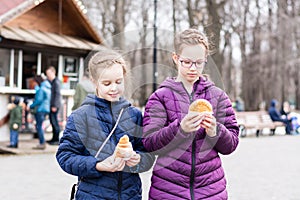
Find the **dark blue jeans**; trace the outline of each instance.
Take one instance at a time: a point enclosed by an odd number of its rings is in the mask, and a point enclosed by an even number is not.
[[[18,130],[15,130],[11,129],[10,132],[10,145],[15,146],[19,145],[18,144],[18,134],[19,136]]]
[[[43,112],[38,112],[35,114],[36,122],[36,128],[38,135],[39,139],[39,143],[42,144],[44,144],[45,143],[44,132],[42,125],[45,119],[45,117],[47,113]]]
[[[59,137],[60,129],[58,121],[58,110],[55,112],[50,111],[50,122],[52,126],[53,131],[53,135],[51,140],[54,141],[59,141]]]
[[[283,119],[282,122],[285,123],[286,128],[285,126],[286,134],[291,134],[292,127],[291,126],[291,120],[285,119]]]

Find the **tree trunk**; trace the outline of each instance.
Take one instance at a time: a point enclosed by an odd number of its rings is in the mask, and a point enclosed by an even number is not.
[[[125,48],[125,37],[124,33],[125,27],[125,0],[115,0],[115,8],[113,20],[113,25],[114,29],[113,34],[113,46],[122,50],[126,49]]]
[[[206,0],[206,6],[208,13],[209,18],[208,21],[208,26],[205,27],[205,30],[208,36],[213,48],[212,49],[213,53],[212,57],[217,67],[222,76],[222,68],[224,59],[220,52],[220,47],[219,49],[220,41],[220,33],[222,29],[222,26],[218,12],[224,13],[224,2],[217,4],[215,0]]]
[[[141,64],[145,66],[143,67],[142,72],[142,77],[141,81],[147,82],[147,71],[148,71],[145,65],[147,62],[148,53],[147,51],[146,44],[147,46],[146,37],[148,32],[147,27],[149,21],[148,16],[147,8],[145,7],[144,6],[142,13],[142,21],[143,27],[141,37],[141,56],[140,54],[141,60]],[[141,88],[141,98],[140,100],[143,105],[146,102],[148,93],[147,92],[147,85],[142,84],[144,85]]]
[[[176,0],[172,0],[172,15],[173,29],[173,36],[175,39],[175,36],[177,32],[176,17]]]
[[[191,0],[187,0],[187,4],[188,18],[189,25],[190,27],[194,27],[196,25],[194,19],[194,15],[193,6],[191,4]]]
[[[248,95],[248,89],[249,81],[250,77],[248,76],[247,69],[248,69],[247,62],[248,62],[246,52],[246,37],[247,25],[246,27],[247,21],[247,15],[249,11],[249,0],[247,0],[245,5],[244,6],[243,20],[242,24],[241,33],[239,34],[240,42],[241,57],[242,79],[242,98],[244,102],[245,106],[245,110],[246,108],[248,111],[250,99],[250,95]]]

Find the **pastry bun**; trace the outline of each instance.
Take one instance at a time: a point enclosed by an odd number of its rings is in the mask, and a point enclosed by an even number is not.
[[[208,101],[204,99],[198,99],[193,102],[192,103],[189,107],[189,111],[196,112],[205,112],[213,114],[213,110],[212,106],[209,101]]]
[[[116,147],[115,153],[116,157],[124,158],[124,160],[126,160],[130,159],[130,158],[133,154],[134,153],[131,142],[129,141],[129,137],[126,135],[125,135],[121,137]]]
[[[118,146],[121,148],[127,148],[129,144],[129,137],[126,135],[125,135],[121,137],[118,143]]]

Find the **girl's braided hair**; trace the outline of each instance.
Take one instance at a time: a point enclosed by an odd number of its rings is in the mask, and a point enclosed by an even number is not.
[[[102,47],[104,48],[102,48],[93,54],[88,62],[88,70],[90,75],[92,79],[96,80],[99,78],[100,72],[99,70],[102,70],[113,65],[114,64],[118,64],[122,65],[123,71],[124,76],[125,76],[128,70],[124,59],[123,59],[122,55],[115,51],[107,48]]]
[[[185,45],[195,45],[202,44],[206,49],[206,55],[208,55],[209,49],[209,45],[208,40],[205,34],[196,29],[191,28],[186,30],[185,30],[175,36],[174,43],[175,53],[180,54]]]

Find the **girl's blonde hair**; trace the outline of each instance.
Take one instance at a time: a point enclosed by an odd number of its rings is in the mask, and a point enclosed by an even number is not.
[[[208,55],[209,51],[209,45],[208,40],[205,34],[196,29],[191,28],[186,30],[185,30],[175,36],[174,43],[175,52],[176,54],[180,54],[185,46],[188,45],[195,45],[202,44],[206,49],[206,56]]]
[[[99,50],[98,50],[93,54],[88,62],[88,67],[90,76],[93,80],[97,80],[101,74],[102,70],[111,66],[115,64],[119,64],[122,66],[123,70],[123,74],[124,76],[126,75],[128,71],[125,61],[121,55],[122,54],[120,54],[113,50],[106,48],[105,49],[104,47]]]

